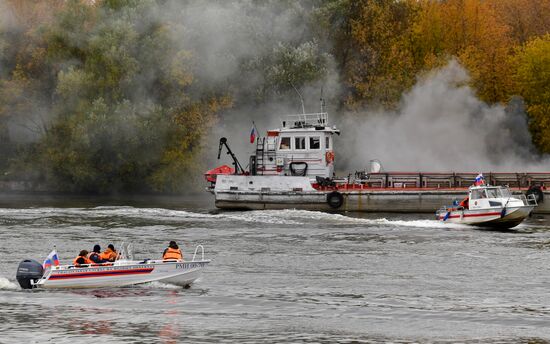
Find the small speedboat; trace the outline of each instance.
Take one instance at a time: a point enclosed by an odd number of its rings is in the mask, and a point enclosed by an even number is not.
[[[204,249],[202,245],[198,245],[191,261],[175,260],[157,260],[145,259],[139,260],[131,259],[129,245],[123,245],[120,254],[114,262],[110,263],[74,266],[70,265],[44,266],[36,261],[29,259],[22,261],[19,265],[16,277],[22,289],[43,288],[94,288],[127,286],[158,281],[188,288],[201,274],[203,269],[211,262],[204,259]],[[200,249],[201,254],[200,259],[196,257]]]
[[[536,196],[532,194],[526,195],[522,194],[518,195],[513,195],[507,186],[476,185],[469,188],[469,193],[467,197],[459,203],[455,201],[454,206],[444,206],[436,212],[436,219],[445,222],[465,224],[484,227],[490,227],[504,229],[515,227],[525,219],[537,205]]]

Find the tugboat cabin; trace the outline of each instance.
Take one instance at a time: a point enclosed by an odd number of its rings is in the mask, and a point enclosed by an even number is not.
[[[334,162],[335,158],[332,139],[334,134],[340,134],[339,129],[328,127],[328,113],[289,115],[282,120],[280,129],[269,130],[266,137],[257,137],[255,154],[250,157],[250,175],[298,176],[317,177],[332,177],[334,172]]]

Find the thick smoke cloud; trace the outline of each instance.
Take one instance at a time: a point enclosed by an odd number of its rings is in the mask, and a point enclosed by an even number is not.
[[[300,113],[302,108],[300,97],[289,85],[295,82],[307,112],[319,112],[319,99],[322,91],[325,98],[336,101],[340,88],[340,82],[333,58],[321,48],[323,44],[310,31],[308,16],[314,7],[307,1],[290,5],[286,2],[272,1],[260,2],[246,1],[228,2],[192,2],[184,6],[177,3],[173,5],[182,25],[181,36],[185,46],[193,52],[194,74],[196,81],[202,85],[202,90],[227,91],[235,100],[233,108],[223,113],[207,141],[206,158],[211,166],[229,163],[230,159],[215,160],[219,138],[225,136],[244,167],[248,164],[248,156],[254,152],[254,146],[248,142],[253,121],[262,135],[268,129],[280,126],[280,117],[289,114]],[[305,82],[296,81],[296,72],[303,73],[302,67],[312,63],[319,69],[319,78]],[[295,65],[284,65],[284,58],[290,55]],[[283,84],[286,90],[277,89]],[[280,84],[269,84],[275,80]],[[276,59],[282,57],[283,62]]]
[[[370,159],[379,159],[386,171],[505,171],[548,170],[550,166],[547,161],[535,155],[527,125],[527,119],[520,99],[514,99],[507,108],[500,105],[488,105],[477,98],[473,90],[467,84],[469,77],[465,69],[453,60],[446,67],[432,72],[417,82],[410,92],[404,94],[399,108],[395,112],[375,111],[340,116],[343,120],[340,124],[344,136],[336,142],[339,147],[341,168],[360,170],[365,169]]]
[[[462,171],[495,170],[548,170],[550,166],[535,155],[524,110],[520,100],[515,100],[506,108],[499,105],[490,106],[477,99],[474,91],[466,85],[469,79],[466,71],[454,60],[448,66],[423,77],[411,91],[404,95],[397,111],[369,110],[357,113],[337,113],[335,109],[341,94],[342,83],[333,58],[325,49],[329,44],[310,31],[309,15],[314,8],[312,2],[304,1],[292,5],[274,0],[265,2],[247,1],[184,1],[165,2],[153,9],[148,17],[139,19],[145,27],[148,22],[171,23],[170,31],[179,47],[189,52],[193,77],[193,97],[198,98],[202,95],[228,93],[235,101],[233,108],[222,113],[216,126],[208,136],[205,157],[211,167],[230,161],[226,158],[219,162],[215,160],[219,138],[225,135],[244,166],[255,147],[248,142],[253,120],[263,136],[267,129],[280,127],[280,116],[301,112],[300,98],[290,87],[283,91],[267,81],[291,79],[309,63],[318,62],[319,76],[298,84],[307,112],[317,112],[322,88],[332,123],[342,130],[342,136],[336,138],[337,162],[338,171],[345,173],[366,168],[370,159],[380,159],[386,170]],[[148,86],[154,78],[143,74],[142,88],[135,90],[136,98],[147,99],[151,97]],[[4,2],[0,0],[0,30],[5,25],[14,25]],[[273,58],[290,54],[297,61],[304,64],[286,65]],[[32,111],[40,115],[34,119],[50,118],[38,111]],[[0,55],[3,48],[0,41]]]

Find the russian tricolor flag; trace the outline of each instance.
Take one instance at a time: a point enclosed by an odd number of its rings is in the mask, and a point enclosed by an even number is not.
[[[59,259],[56,250],[54,249],[47,257],[43,263],[43,265],[44,269],[51,268],[52,265],[57,266],[59,266]]]
[[[255,141],[257,135],[257,131],[255,127],[255,126],[254,124],[251,130],[250,137],[250,142],[252,145]]]
[[[483,173],[480,173],[476,176],[474,184],[476,186],[483,185],[485,182],[484,178],[482,174]]]

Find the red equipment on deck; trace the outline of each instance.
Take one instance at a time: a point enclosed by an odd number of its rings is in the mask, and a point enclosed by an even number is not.
[[[205,173],[205,177],[208,182],[215,183],[217,175],[228,175],[233,174],[235,173],[235,169],[227,165],[223,165],[210,170],[209,170]]]

